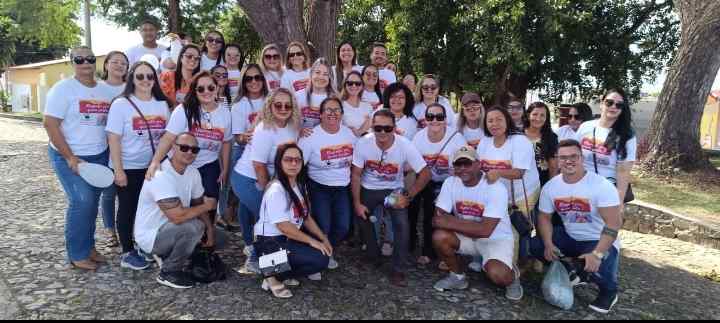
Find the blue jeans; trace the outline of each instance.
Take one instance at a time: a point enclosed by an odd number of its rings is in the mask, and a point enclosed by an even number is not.
[[[50,162],[65,192],[68,204],[65,222],[65,235],[67,255],[71,263],[88,259],[91,251],[95,246],[95,240],[96,222],[100,196],[103,190],[90,185],[72,171],[64,157],[50,146],[48,152]],[[105,152],[94,156],[77,156],[87,162],[108,166],[109,152]]]
[[[240,217],[239,221],[242,228],[243,238],[247,246],[251,246],[253,241],[254,225],[259,218],[260,208],[262,203],[263,191],[258,190],[257,185],[257,181],[233,171],[231,178],[232,187],[239,200],[239,207],[241,210],[244,206],[245,212],[239,212]],[[251,255],[252,260],[257,259],[256,255]]]
[[[322,231],[328,238],[333,247],[337,246],[339,242],[343,240],[350,230],[350,223],[352,215],[350,197],[350,191],[349,187],[333,187],[327,186],[311,181],[310,186],[310,197],[313,217]]]
[[[110,186],[102,191],[101,200],[101,211],[103,219],[104,228],[110,230],[115,230],[115,205],[117,193],[117,189],[115,185]]]
[[[271,237],[257,236],[256,248],[259,254],[270,254],[277,251],[282,248],[288,251],[288,260],[292,270],[278,275],[274,277],[280,281],[296,278],[299,278],[319,273],[327,269],[329,261],[329,257],[325,256],[318,250],[306,244],[291,240],[284,236]]]
[[[614,247],[610,248],[608,256],[603,260],[598,273],[589,275],[591,282],[598,285],[601,294],[610,295],[617,293],[618,289],[619,251]],[[558,249],[562,252],[564,256],[576,258],[582,255],[593,252],[599,241],[576,241],[567,234],[565,228],[561,226],[555,226],[553,233],[553,242]],[[533,257],[545,262],[544,254],[545,247],[541,237],[537,236],[530,241],[530,252]]]

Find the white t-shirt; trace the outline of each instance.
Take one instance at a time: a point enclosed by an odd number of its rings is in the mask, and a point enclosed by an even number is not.
[[[281,87],[281,82],[283,73],[274,71],[266,71],[264,74],[267,84],[269,91],[271,92]]]
[[[397,82],[397,78],[396,74],[392,71],[388,69],[380,69],[379,72],[379,79],[381,91],[383,91],[390,85]]]
[[[361,101],[358,107],[354,107],[347,101],[343,101],[343,107],[344,111],[343,120],[343,124],[349,127],[357,129],[361,128],[365,123],[367,119],[371,117],[373,110],[371,106],[367,103]]]
[[[232,108],[232,134],[234,135],[243,134],[251,130],[264,106],[265,98],[255,99],[257,100],[251,100],[247,97],[243,97],[240,101],[234,104]]]
[[[479,159],[482,165],[482,169],[485,173],[491,170],[504,170],[517,169],[526,170],[523,179],[528,197],[532,196],[536,192],[540,190],[540,181],[535,159],[534,146],[525,135],[512,135],[504,144],[501,148],[496,148],[493,139],[489,138],[480,142],[477,150]],[[523,188],[523,182],[519,180],[514,180],[515,192],[514,201],[525,201],[525,196]],[[504,178],[499,179],[506,187],[508,192],[512,192],[511,187],[511,181]]]
[[[47,96],[44,115],[62,120],[60,127],[66,141],[75,156],[93,156],[103,153],[108,149],[107,138],[105,131],[110,105],[114,95],[114,90],[99,82],[94,88],[87,87],[74,78],[70,78],[61,81],[52,87]]]
[[[125,53],[128,58],[129,62],[129,66],[131,66],[140,60],[144,55],[149,54],[156,56],[159,62],[162,62],[162,57],[163,53],[168,48],[158,43],[156,48],[147,48],[142,45],[144,44],[140,44],[136,46],[127,49]]]
[[[555,132],[558,137],[558,141],[561,141],[570,139],[575,140],[576,138],[576,133],[572,128],[570,125],[566,125],[555,130]]]
[[[421,130],[415,137],[412,143],[419,151],[423,156],[432,174],[432,181],[438,183],[443,182],[449,177],[454,175],[454,169],[451,160],[454,155],[460,148],[464,147],[467,143],[463,135],[448,127],[446,131],[445,135],[441,141],[437,143],[430,142],[428,135],[428,129]]]
[[[241,75],[241,71],[239,70],[228,70],[228,86],[230,89],[230,93],[233,100],[238,96],[242,82]]]
[[[373,109],[373,110],[377,110],[383,104],[380,99],[376,92],[372,91],[363,90],[361,101],[366,103],[370,105]]]
[[[357,142],[354,153],[353,161],[353,165],[363,169],[362,182],[362,186],[369,190],[394,190],[404,187],[404,165],[408,164],[416,173],[420,173],[427,165],[419,151],[414,147],[410,141],[400,135],[395,135],[395,140],[391,148],[384,152],[377,146],[376,139],[374,134],[368,134]]]
[[[413,110],[413,114],[418,121],[418,128],[424,129],[427,125],[425,118],[427,109],[427,105],[422,102],[416,104]],[[440,97],[438,104],[439,103],[445,107],[448,125],[451,127],[455,127],[456,125],[457,117],[449,101],[445,97]]]
[[[461,130],[461,131],[468,142],[468,144],[475,148],[479,146],[480,142],[488,138],[485,134],[484,129],[482,126],[476,129],[472,129],[466,126]]]
[[[475,187],[466,187],[460,178],[456,177],[450,177],[444,182],[441,192],[436,201],[436,206],[446,212],[454,215],[463,220],[477,222],[482,222],[483,218],[501,219],[499,223],[488,239],[491,240],[514,240],[511,221],[508,212],[508,204],[505,199],[508,194],[507,189],[499,183],[489,184],[484,177]]]
[[[218,65],[223,65],[225,64],[223,59],[220,60],[220,63],[217,62],[217,59],[210,59],[207,55],[206,53],[203,53],[201,61],[201,71],[209,71],[214,67]]]
[[[605,143],[612,129],[600,127],[598,124],[599,120],[594,120],[583,123],[576,134],[576,140],[581,143],[583,150],[584,164],[587,171],[595,172],[595,166],[594,155],[596,155],[598,173],[602,176],[609,179],[617,179],[617,163],[620,161],[632,162],[636,161],[637,149],[637,138],[635,137],[627,141],[626,145],[627,153],[625,160],[619,160],[617,149],[609,150]],[[595,142],[593,145],[593,132],[596,128],[595,138]]]
[[[99,83],[101,83],[112,89],[113,94],[114,94],[113,98],[120,96],[123,92],[126,86],[127,85],[123,84],[116,86],[111,85],[104,81],[99,81]]]
[[[547,214],[558,213],[562,219],[567,233],[574,239],[578,241],[599,241],[603,230],[606,225],[599,212],[599,208],[620,206],[620,201],[616,188],[606,179],[592,172],[588,171],[580,182],[573,184],[566,183],[562,175],[555,177],[546,184],[542,191],[539,204],[540,211]],[[614,244],[616,248],[620,249],[620,242],[618,239]]]
[[[313,128],[320,124],[321,117],[320,112],[320,106],[323,100],[324,100],[328,97],[327,94],[319,94],[313,93],[311,97],[311,105],[307,99],[307,89],[303,89],[296,92],[295,94],[298,106],[301,111],[302,117],[302,128]]]
[[[345,187],[350,184],[351,170],[354,149],[354,145],[358,140],[349,128],[341,125],[339,133],[333,134],[329,134],[320,126],[316,126],[311,137],[302,138],[299,143],[304,155],[305,161],[308,166],[309,177],[314,181],[325,186],[340,187]]]
[[[294,225],[299,229],[302,227],[304,221],[301,215],[303,211],[295,208],[288,193],[278,181],[273,181],[266,191],[263,197],[260,212],[259,219],[254,227],[255,236],[274,237],[285,235],[278,229],[277,225],[281,223],[288,222]],[[295,194],[302,200],[302,195],[298,187],[294,187]],[[307,208],[307,203],[303,202],[304,208]]]
[[[231,115],[229,110],[220,106],[209,114],[209,120],[204,120],[201,113],[202,126],[194,126],[188,130],[188,123],[184,106],[180,104],[173,112],[168,123],[166,131],[174,135],[178,135],[189,131],[194,134],[198,141],[201,150],[191,167],[198,168],[218,160],[224,142],[229,142],[233,140],[231,121]]]
[[[246,147],[241,159],[239,160],[234,169],[237,173],[249,178],[258,179],[252,162],[257,162],[265,164],[271,179],[275,174],[275,169],[274,164],[278,147],[284,144],[293,143],[297,142],[298,135],[298,131],[289,127],[273,129],[264,127],[264,123],[260,122],[256,127],[253,134],[253,139]]]
[[[130,97],[144,115],[145,122],[126,98],[118,98],[111,105],[106,131],[113,134],[121,136],[122,163],[123,169],[147,169],[153,157],[153,152],[148,135],[149,126],[155,148],[159,147],[160,140],[164,133],[170,113],[166,102],[153,99],[149,101],[143,101],[134,96]],[[115,169],[111,158],[109,167]]]
[[[304,89],[309,85],[310,77],[310,69],[305,70],[300,72],[297,72],[291,69],[287,69],[283,74],[280,87],[296,92],[300,91]]]
[[[417,134],[419,130],[417,120],[414,118],[406,116],[403,116],[402,119],[396,121],[396,127],[401,130],[403,136],[409,140],[412,140]]]
[[[162,165],[162,169],[157,171],[152,181],[145,181],[141,190],[138,205],[134,227],[134,237],[136,242],[141,249],[148,253],[152,252],[160,228],[170,221],[160,208],[157,202],[165,199],[174,198],[179,198],[183,208],[189,208],[192,200],[202,198],[204,194],[204,190],[200,173],[197,169],[187,168],[183,174],[179,174],[172,165],[170,160],[165,160]]]

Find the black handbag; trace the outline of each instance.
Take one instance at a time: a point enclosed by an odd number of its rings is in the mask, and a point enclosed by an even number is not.
[[[193,254],[191,258],[191,268],[190,272],[193,280],[199,283],[207,284],[219,281],[224,281],[227,277],[227,267],[219,256],[215,252],[213,248],[198,247]]]
[[[520,210],[516,203],[515,199],[514,180],[511,183],[511,188],[512,202],[510,218],[512,224],[515,229],[518,233],[520,237],[528,237],[532,234],[533,226],[529,218],[522,212]],[[524,180],[522,180],[523,187],[525,199],[526,208],[528,212],[530,212]]]

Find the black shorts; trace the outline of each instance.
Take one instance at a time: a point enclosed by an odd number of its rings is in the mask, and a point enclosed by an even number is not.
[[[220,195],[220,185],[218,182],[221,172],[220,162],[217,160],[198,168],[202,179],[202,183],[205,191],[205,196],[212,198],[219,199]]]

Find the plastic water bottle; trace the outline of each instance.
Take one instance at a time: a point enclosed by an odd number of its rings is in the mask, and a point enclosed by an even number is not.
[[[397,204],[399,200],[400,196],[404,195],[405,190],[403,189],[396,189],[389,195],[385,198],[384,205],[387,208],[394,208]]]

